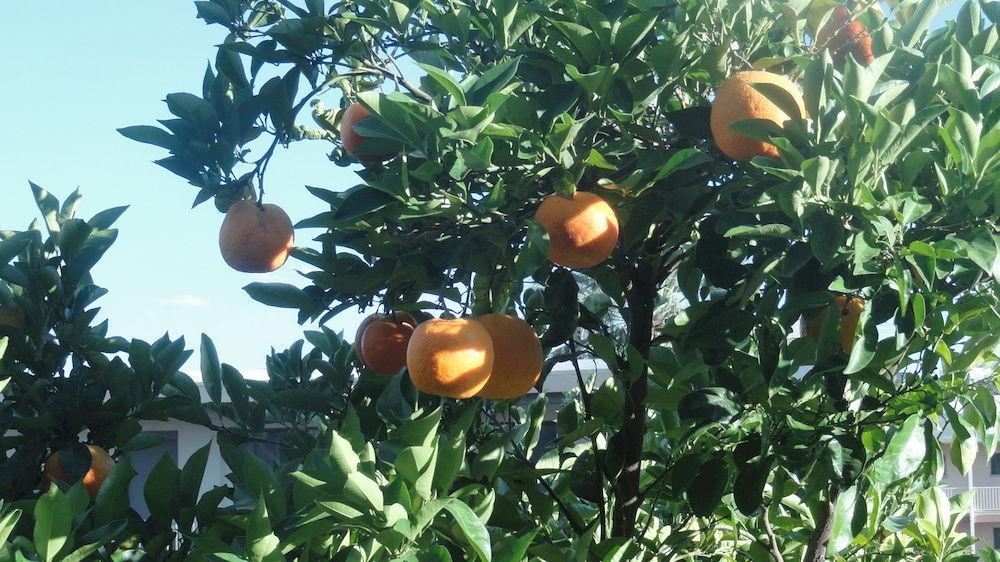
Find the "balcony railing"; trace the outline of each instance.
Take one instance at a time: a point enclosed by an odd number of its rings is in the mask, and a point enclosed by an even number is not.
[[[1000,487],[973,487],[974,492],[973,507],[977,513],[1000,513]],[[949,487],[944,489],[946,494],[951,497],[969,490],[967,487]]]

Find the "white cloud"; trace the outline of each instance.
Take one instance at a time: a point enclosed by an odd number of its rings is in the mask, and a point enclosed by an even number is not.
[[[208,305],[208,301],[190,294],[185,294],[169,298],[163,298],[157,299],[158,304],[171,306],[188,307],[203,307]]]

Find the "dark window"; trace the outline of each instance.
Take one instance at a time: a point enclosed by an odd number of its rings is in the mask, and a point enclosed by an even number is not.
[[[993,548],[1000,548],[1000,527],[993,527]]]
[[[546,453],[555,448],[557,442],[558,432],[555,421],[543,421],[539,435],[538,443],[532,453],[532,460],[537,461]]]
[[[137,473],[130,483],[129,488],[129,500],[132,507],[141,517],[145,518],[149,516],[149,510],[144,497],[144,487],[153,468],[163,455],[167,453],[176,465],[178,457],[178,433],[174,431],[155,431],[150,433],[162,436],[165,440],[157,446],[133,452],[129,457],[133,466]]]
[[[990,462],[991,470],[991,475],[1000,475],[1000,454],[994,454],[991,458]]]
[[[255,456],[273,469],[276,468],[289,461],[291,457],[282,445],[285,444],[285,440],[289,430],[277,428],[273,429],[267,429],[253,436],[261,441],[250,441],[243,444],[241,448]]]

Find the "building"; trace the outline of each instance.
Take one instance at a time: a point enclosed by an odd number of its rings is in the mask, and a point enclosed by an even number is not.
[[[981,447],[972,468],[967,475],[962,475],[950,460],[950,435],[946,435],[941,438],[945,461],[944,479],[946,484],[945,492],[950,496],[972,490],[974,495],[968,514],[959,522],[958,531],[974,535],[980,540],[981,544],[1000,549],[1000,452],[987,457],[985,449]]]
[[[200,492],[205,493],[214,487],[229,484],[226,477],[229,471],[224,462],[217,444],[214,440],[215,432],[208,428],[182,421],[172,419],[167,421],[142,421],[143,430],[160,436],[164,439],[159,445],[131,453],[130,458],[137,474],[131,482],[129,492],[131,505],[143,518],[149,514],[143,492],[143,488],[154,465],[166,453],[181,467],[190,456],[208,443],[212,444]],[[566,392],[578,386],[575,370],[561,368],[552,371],[546,379],[544,388],[549,400],[540,440],[543,444],[554,440],[556,414]],[[257,457],[277,464],[280,456],[277,446],[263,443],[247,443],[243,447],[249,447]],[[610,372],[604,366],[594,366],[593,362],[584,362],[590,365],[581,365],[584,377],[595,376],[598,385],[610,376]],[[209,398],[203,383],[197,382],[203,402],[208,402]],[[531,401],[537,393],[533,392],[523,400],[527,403]],[[229,400],[224,394],[223,400]],[[278,433],[282,430],[270,430]]]
[[[142,489],[152,468],[164,453],[182,465],[196,451],[208,443],[212,445],[201,490],[202,494],[216,486],[226,485],[228,470],[214,441],[215,431],[196,425],[176,420],[143,422],[143,430],[163,436],[164,440],[160,445],[132,453],[131,459],[137,474],[130,485],[130,499],[134,508],[144,517],[148,514]],[[946,464],[944,472],[945,491],[950,497],[969,490],[974,490],[974,499],[968,514],[959,522],[958,531],[975,535],[985,545],[1000,549],[1000,452],[987,458],[981,448],[974,465],[968,475],[962,475],[949,459],[951,433],[947,430],[942,437],[942,446]],[[544,444],[553,441],[556,434],[555,418],[565,393],[578,387],[575,371],[561,368],[550,373],[543,388],[549,399],[540,441]],[[279,454],[276,446],[258,443],[244,445],[253,448],[254,454],[263,459],[277,461]],[[610,376],[608,369],[602,365],[589,364],[582,370],[585,377],[594,376],[598,385]],[[199,383],[204,402],[209,400],[203,385]],[[524,399],[525,403],[532,401],[534,392]]]

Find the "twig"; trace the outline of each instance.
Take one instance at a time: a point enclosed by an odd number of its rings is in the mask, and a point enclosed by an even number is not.
[[[578,535],[582,535],[586,530],[581,521],[578,520],[578,515],[562,500],[551,486],[547,482],[542,475],[536,474],[536,478],[556,504],[567,520],[573,529]],[[526,454],[519,444],[511,439],[511,444],[519,460],[534,471],[536,469],[534,464],[528,459]],[[500,421],[496,419],[495,412],[490,412],[490,416],[496,424],[501,425]]]
[[[601,538],[607,538],[607,519],[605,507],[605,495],[604,482],[609,476],[599,452],[598,445],[593,433],[589,437],[600,479],[599,491],[601,496],[598,506],[600,520]],[[569,345],[571,352],[571,361],[573,365],[584,405],[586,418],[589,420],[593,419],[589,393],[584,382],[577,355],[575,338],[570,338]]]
[[[770,551],[776,562],[784,562],[784,560],[775,535],[769,519],[769,510],[768,506],[762,506],[763,511],[762,520],[762,524],[768,539]]]

